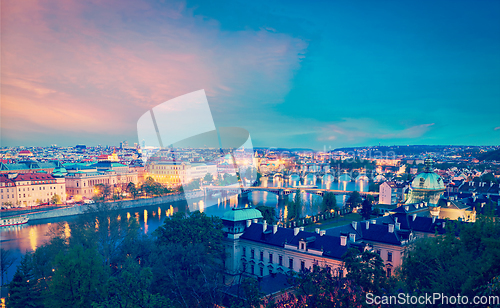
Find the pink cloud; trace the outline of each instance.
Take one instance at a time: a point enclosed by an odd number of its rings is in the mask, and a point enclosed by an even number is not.
[[[244,31],[233,33],[221,32],[217,23],[210,19],[202,24],[187,12],[183,3],[176,3],[161,12],[152,8],[146,3],[134,1],[120,2],[86,2],[62,0],[48,4],[8,0],[2,2],[2,128],[19,133],[43,129],[53,132],[105,132],[115,134],[126,131],[135,136],[135,122],[146,110],[167,100],[200,89],[205,89],[209,97],[219,96],[223,102],[232,100],[236,106],[236,98],[254,88],[269,94],[269,102],[280,102],[289,89],[289,79],[300,64],[300,55],[307,46],[303,41],[282,34],[265,31]]]

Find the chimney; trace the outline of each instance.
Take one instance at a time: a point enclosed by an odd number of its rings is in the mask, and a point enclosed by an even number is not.
[[[315,228],[315,231],[318,235],[320,232],[320,228]]]
[[[388,227],[388,232],[390,233],[394,233],[394,224],[389,224]]]
[[[436,220],[436,216],[433,216],[432,219],[432,223],[435,223]]]
[[[299,227],[295,227],[294,230],[294,236],[295,236],[299,233],[300,229]]]
[[[397,223],[395,224],[396,230],[400,230],[400,225],[402,224],[399,223]]]
[[[450,207],[451,203],[450,201],[447,201],[447,206]]]
[[[246,221],[246,226],[247,228],[251,226],[252,222],[252,220],[250,219]]]
[[[277,225],[273,225],[273,234],[275,234],[277,232],[278,228],[278,226]]]
[[[341,246],[346,246],[347,238],[347,236],[342,236],[340,237],[341,241]]]
[[[409,210],[409,206],[405,206],[405,211],[408,212]]]
[[[254,223],[258,223],[258,219],[256,218],[254,219],[253,220]]]
[[[443,230],[445,227],[445,222],[443,220],[442,225]]]
[[[321,230],[319,234],[321,235],[319,236],[322,236],[326,234],[326,230]]]
[[[368,230],[370,225],[370,221],[366,221],[366,229]]]
[[[395,223],[399,222],[398,221],[398,217],[395,217]]]
[[[352,227],[355,229],[353,230],[357,230],[357,221],[352,221]]]
[[[415,221],[417,216],[417,214],[413,214],[413,221]]]
[[[265,232],[267,228],[267,222],[265,219],[263,222],[263,232]]]

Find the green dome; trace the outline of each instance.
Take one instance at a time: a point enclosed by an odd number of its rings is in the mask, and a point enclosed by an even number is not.
[[[433,172],[425,172],[420,174],[415,177],[411,184],[411,188],[413,189],[438,190],[444,190],[445,188],[443,181],[443,179],[437,174]]]
[[[232,210],[225,212],[222,219],[224,220],[233,221],[245,221],[251,219],[261,219],[263,218],[262,214],[259,210],[252,208],[233,208]]]

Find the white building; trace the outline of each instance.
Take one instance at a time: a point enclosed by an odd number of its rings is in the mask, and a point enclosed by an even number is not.
[[[64,177],[58,177],[45,173],[12,173],[10,174],[4,174],[0,175],[0,202],[2,206],[19,207],[37,206],[42,203],[49,203],[54,196],[55,195],[59,195],[61,203],[66,201],[66,190]]]

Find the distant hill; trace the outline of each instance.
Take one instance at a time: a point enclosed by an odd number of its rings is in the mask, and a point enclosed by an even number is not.
[[[491,151],[478,155],[476,158],[481,161],[500,161],[500,150],[494,150],[492,151]]]

